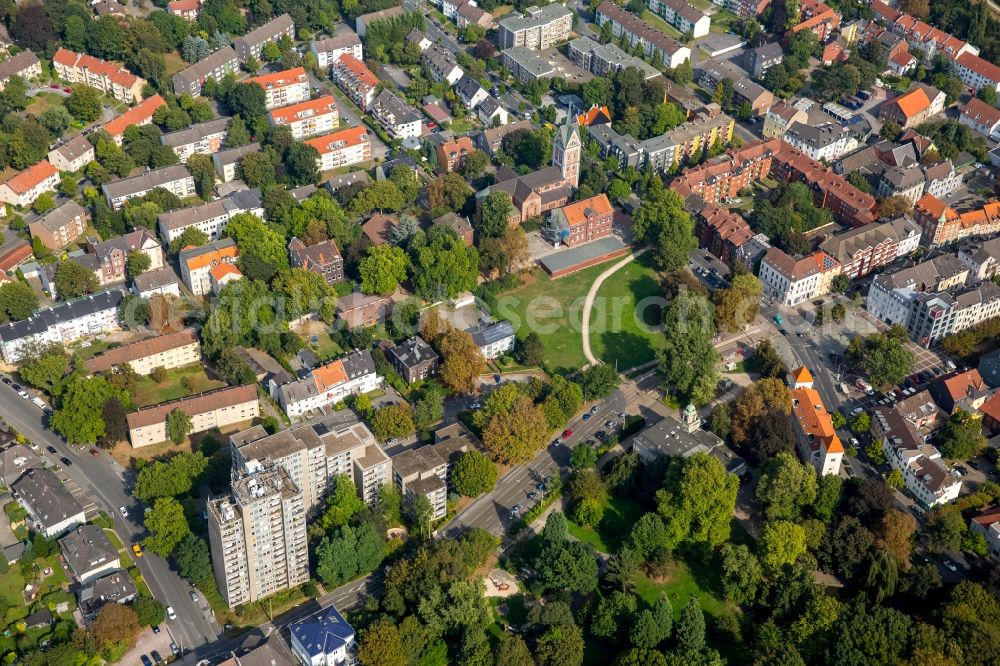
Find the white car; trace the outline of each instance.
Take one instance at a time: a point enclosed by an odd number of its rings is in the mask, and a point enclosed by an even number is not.
[[[28,393],[22,389],[18,391],[18,395],[23,398],[23,399],[28,400],[30,397]]]
[[[955,563],[950,560],[944,560],[943,563],[948,570],[952,572],[957,572],[958,569]]]
[[[176,614],[172,606],[167,606],[166,611],[167,616],[169,620],[176,620],[177,618]]]
[[[127,507],[122,506],[118,508],[120,513],[124,518],[128,518],[128,512],[126,508]]]

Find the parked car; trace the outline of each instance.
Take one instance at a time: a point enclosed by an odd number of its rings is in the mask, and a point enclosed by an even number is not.
[[[66,457],[65,456],[60,458],[60,462],[66,467],[72,466],[72,462]]]
[[[607,438],[607,433],[602,430],[595,433],[595,438],[601,441],[602,441]]]
[[[13,385],[13,381],[8,377],[4,376],[0,381],[9,386]]]
[[[160,629],[158,625],[152,625],[151,628],[154,634],[158,634],[160,633]]]
[[[156,664],[161,664],[165,663],[160,654],[156,650],[152,650],[150,654],[152,658]]]
[[[146,654],[142,654],[140,658],[140,660],[143,666],[153,666],[153,663],[150,658]]]
[[[166,611],[167,616],[169,620],[176,620],[177,616],[172,606],[167,606]]]
[[[599,405],[594,405],[590,410],[590,414],[594,414],[598,412],[599,410]]]
[[[561,436],[564,440],[567,439],[572,436],[573,432],[572,429],[568,429],[564,430]]]
[[[532,491],[527,494],[527,498],[530,500],[535,500],[538,496],[537,492]]]
[[[957,565],[952,561],[948,559],[943,560],[943,564],[949,571],[954,572],[958,571]]]
[[[582,420],[585,421],[589,421],[592,416],[592,414],[588,412],[589,413],[584,413],[582,416]]]
[[[189,594],[190,597],[193,602],[198,603],[199,599],[199,598],[196,592],[192,590]]]
[[[536,484],[536,490],[537,490],[544,493],[547,489],[547,487],[545,483],[539,482],[541,483]]]
[[[47,451],[52,454],[56,454],[57,450],[52,446],[50,445],[46,447]]]
[[[172,642],[171,641],[170,646],[171,651],[175,656],[179,656],[181,655],[181,651],[179,647],[176,643]]]

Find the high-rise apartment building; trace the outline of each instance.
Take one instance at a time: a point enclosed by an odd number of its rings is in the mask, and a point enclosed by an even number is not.
[[[303,493],[283,467],[252,460],[245,463],[234,475],[230,495],[210,500],[207,508],[210,545],[215,576],[221,594],[231,608],[259,600],[308,581],[309,573],[306,528],[306,512]]]

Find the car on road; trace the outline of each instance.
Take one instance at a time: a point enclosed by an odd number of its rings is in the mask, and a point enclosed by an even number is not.
[[[94,457],[98,457],[99,455],[99,451],[95,448],[91,447],[88,452]]]
[[[177,616],[172,606],[167,606],[166,611],[167,616],[169,620],[176,620]]]
[[[66,457],[65,456],[60,458],[60,462],[65,466],[67,467],[72,466],[72,462]]]
[[[779,325],[783,324],[783,320],[781,316],[779,315],[774,315],[773,319],[774,323],[778,324]]]
[[[132,545],[132,550],[134,554],[137,558],[141,558],[143,553],[142,549],[140,544],[137,543]]]
[[[199,599],[197,594],[196,592],[192,590],[189,594],[190,597],[193,602],[198,603]]]
[[[943,564],[949,571],[954,572],[958,571],[957,565],[952,561],[948,559],[943,560]]]
[[[177,644],[171,641],[170,646],[171,651],[175,656],[179,656],[181,655],[181,651]]]
[[[151,628],[154,634],[158,634],[160,633],[160,629],[158,625],[152,625]]]
[[[156,650],[152,650],[150,654],[152,658],[156,664],[161,664],[166,663],[161,656]]]
[[[56,454],[57,450],[52,446],[50,445],[46,447],[47,451],[52,454]]]
[[[592,416],[592,414],[588,412],[583,414],[582,419],[584,421],[589,421]]]
[[[153,662],[151,661],[150,657],[145,654],[141,654],[140,660],[143,666],[153,666]]]
[[[856,448],[859,446],[859,442],[857,438],[852,437],[850,440],[851,447],[852,446]]]
[[[573,432],[572,429],[568,429],[564,430],[561,436],[563,439],[567,439],[572,436]]]
[[[128,512],[125,506],[120,506],[119,509],[120,514],[125,518],[129,517],[128,516]]]

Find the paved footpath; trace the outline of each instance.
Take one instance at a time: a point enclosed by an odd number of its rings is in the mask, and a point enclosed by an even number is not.
[[[601,362],[592,353],[589,337],[589,321],[593,303],[600,288],[605,280],[626,265],[646,252],[649,248],[645,247],[623,259],[600,274],[593,283],[587,295],[582,312],[582,335],[583,351],[589,365],[595,365]]]

